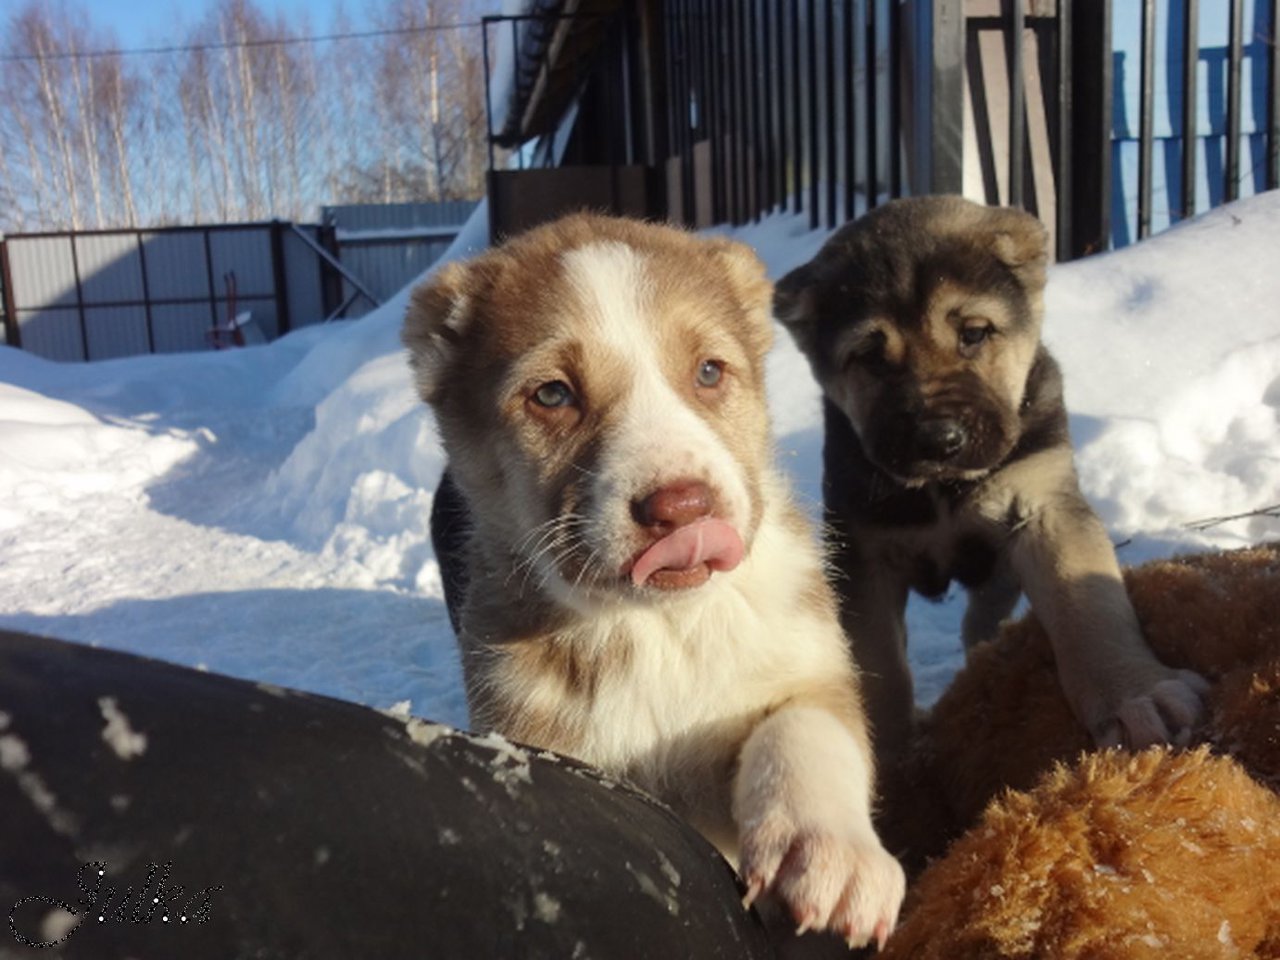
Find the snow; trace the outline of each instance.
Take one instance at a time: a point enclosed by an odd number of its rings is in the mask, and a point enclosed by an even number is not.
[[[546,924],[553,924],[557,922],[560,916],[562,907],[560,902],[545,892],[540,891],[534,894],[534,914],[535,918]]]
[[[305,327],[269,345],[224,351],[121,359],[90,364],[58,364],[0,347],[0,626],[144,654],[278,686],[309,690],[462,727],[467,722],[460,670],[428,531],[428,516],[443,457],[430,415],[413,394],[398,336],[408,290],[360,320]],[[1272,192],[1224,207],[1146,242],[1051,270],[1045,336],[1063,365],[1083,487],[1130,562],[1208,547],[1232,547],[1277,537],[1277,521],[1259,516],[1192,530],[1193,521],[1254,511],[1280,502],[1280,272],[1273,263],[1280,241],[1280,193]],[[819,397],[804,360],[781,332],[767,367],[778,455],[804,505],[818,515],[821,437]],[[939,604],[913,599],[908,615],[919,699],[931,703],[963,660],[957,634],[963,598],[957,591]],[[781,215],[731,233],[759,250],[775,278],[812,256],[827,234],[810,231],[803,216]],[[451,248],[454,258],[483,248],[488,212],[482,204]]]
[[[132,729],[127,717],[120,708],[114,697],[103,697],[98,700],[99,707],[106,724],[101,733],[101,737],[112,749],[120,759],[127,761],[144,754],[147,746],[147,736]]]
[[[81,918],[74,913],[62,907],[57,907],[46,914],[41,923],[41,931],[40,935],[42,944],[52,944],[63,940],[79,922]]]
[[[12,734],[0,735],[0,769],[11,772],[23,769],[29,762],[30,756],[25,743],[18,737]]]

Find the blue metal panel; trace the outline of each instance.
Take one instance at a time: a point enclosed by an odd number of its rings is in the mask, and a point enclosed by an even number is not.
[[[71,244],[68,236],[44,237],[17,237],[8,238],[8,244],[15,310],[50,306],[75,307],[77,300]]]
[[[78,361],[84,359],[78,309],[55,308],[32,310],[19,310],[17,317],[23,349],[49,360],[62,361]]]
[[[1184,108],[1182,3],[1156,4],[1154,111],[1154,163],[1152,169],[1151,232],[1165,229],[1177,220],[1182,205],[1181,158],[1181,118]],[[1113,140],[1112,241],[1116,248],[1137,240],[1139,91],[1140,5],[1136,0],[1119,0],[1112,5],[1115,67]],[[1198,84],[1192,93],[1196,106],[1195,209],[1201,212],[1224,202],[1223,180],[1226,150],[1227,104],[1228,3],[1201,3],[1198,12]],[[1265,40],[1270,31],[1269,16],[1264,3],[1250,2],[1243,5],[1243,83],[1241,89],[1240,175],[1237,184],[1238,196],[1248,196],[1265,189],[1265,166],[1260,160],[1265,144],[1267,96],[1265,86],[1268,59],[1276,54]]]
[[[235,272],[238,295],[243,296],[273,296],[274,284],[269,226],[230,230],[218,230],[210,234],[213,273],[218,295],[224,295],[223,274]]]
[[[149,347],[146,326],[146,310],[140,306],[124,307],[85,307],[85,327],[88,339],[89,360],[101,360],[148,353]]]
[[[321,322],[325,317],[322,299],[320,261],[317,255],[289,230],[283,234],[283,246],[291,328],[295,329]],[[313,240],[318,232],[311,227],[301,227]]]
[[[435,241],[404,241],[393,244],[363,245],[347,245],[341,247],[341,258],[344,266],[360,279],[382,302],[393,296],[407,284],[413,282],[435,263],[450,245],[451,240]],[[372,308],[363,300],[358,306],[360,314]],[[349,295],[351,291],[344,283],[344,290]],[[351,315],[358,315],[354,309]]]
[[[135,234],[127,233],[115,234],[88,234],[75,237],[76,253],[84,304],[105,303],[118,303],[143,300],[144,296],[140,258]],[[95,351],[91,349],[91,356],[96,356]]]
[[[369,204],[324,207],[322,217],[337,228],[340,258],[344,266],[381,300],[385,301],[426,272],[449,247],[457,233],[475,210],[478,200],[421,203]],[[373,307],[363,298],[356,298],[345,315],[354,318],[369,312]],[[343,281],[344,300],[354,292],[350,284]]]
[[[209,286],[206,266],[204,241],[201,233],[194,231],[143,233],[148,285],[152,298],[159,300],[205,298],[209,296]]]
[[[155,349],[157,353],[168,353],[210,349],[206,335],[213,323],[208,306],[199,304],[171,306],[153,306],[152,311],[155,334]]]

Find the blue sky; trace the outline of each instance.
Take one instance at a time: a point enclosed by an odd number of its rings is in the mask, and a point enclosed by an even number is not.
[[[123,47],[156,46],[184,42],[187,29],[201,19],[214,0],[83,0],[70,3],[70,9],[87,11],[96,25],[112,28],[119,42]],[[339,5],[339,0],[258,0],[258,5],[272,16],[278,11],[290,13],[307,11],[313,32],[326,32],[330,25],[334,11]],[[362,3],[348,1],[342,4],[349,20],[356,29],[369,28],[369,22],[361,13]],[[0,0],[0,30],[10,14],[26,5],[25,0]]]

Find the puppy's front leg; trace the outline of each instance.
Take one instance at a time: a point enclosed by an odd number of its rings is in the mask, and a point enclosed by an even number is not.
[[[909,585],[901,572],[878,555],[867,552],[865,541],[870,539],[865,533],[855,532],[840,537],[832,559],[841,579],[840,623],[849,642],[858,667],[864,704],[875,733],[875,752],[883,767],[907,751],[914,729],[915,707],[912,678],[907,656],[905,614]]]
[[[1127,594],[1115,554],[1104,527],[1077,491],[1065,491],[1046,504],[1013,536],[1012,559],[1032,608],[1049,635],[1058,668],[1060,684],[1078,719],[1088,728],[1098,746],[1126,746],[1136,750],[1160,742],[1185,742],[1203,710],[1201,699],[1208,684],[1194,672],[1167,667],[1155,657],[1146,642]]]
[[[831,930],[855,947],[874,939],[882,946],[896,922],[906,882],[900,865],[882,846],[871,823],[872,770],[867,742],[828,709],[795,701],[771,714],[754,729],[741,750],[733,800],[741,841],[741,872],[748,886],[748,902],[764,891],[778,896],[795,919],[799,930]]]

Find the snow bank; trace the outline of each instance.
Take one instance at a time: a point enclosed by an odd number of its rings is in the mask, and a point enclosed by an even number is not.
[[[1280,502],[1280,271],[1276,267],[1280,222],[1280,192],[1271,192],[1212,212],[1134,247],[1053,268],[1048,294],[1045,338],[1064,368],[1082,485],[1105,521],[1121,537],[1143,536],[1180,544],[1231,547],[1277,536],[1276,520],[1252,517],[1196,533],[1187,526],[1202,519],[1245,513]]]

